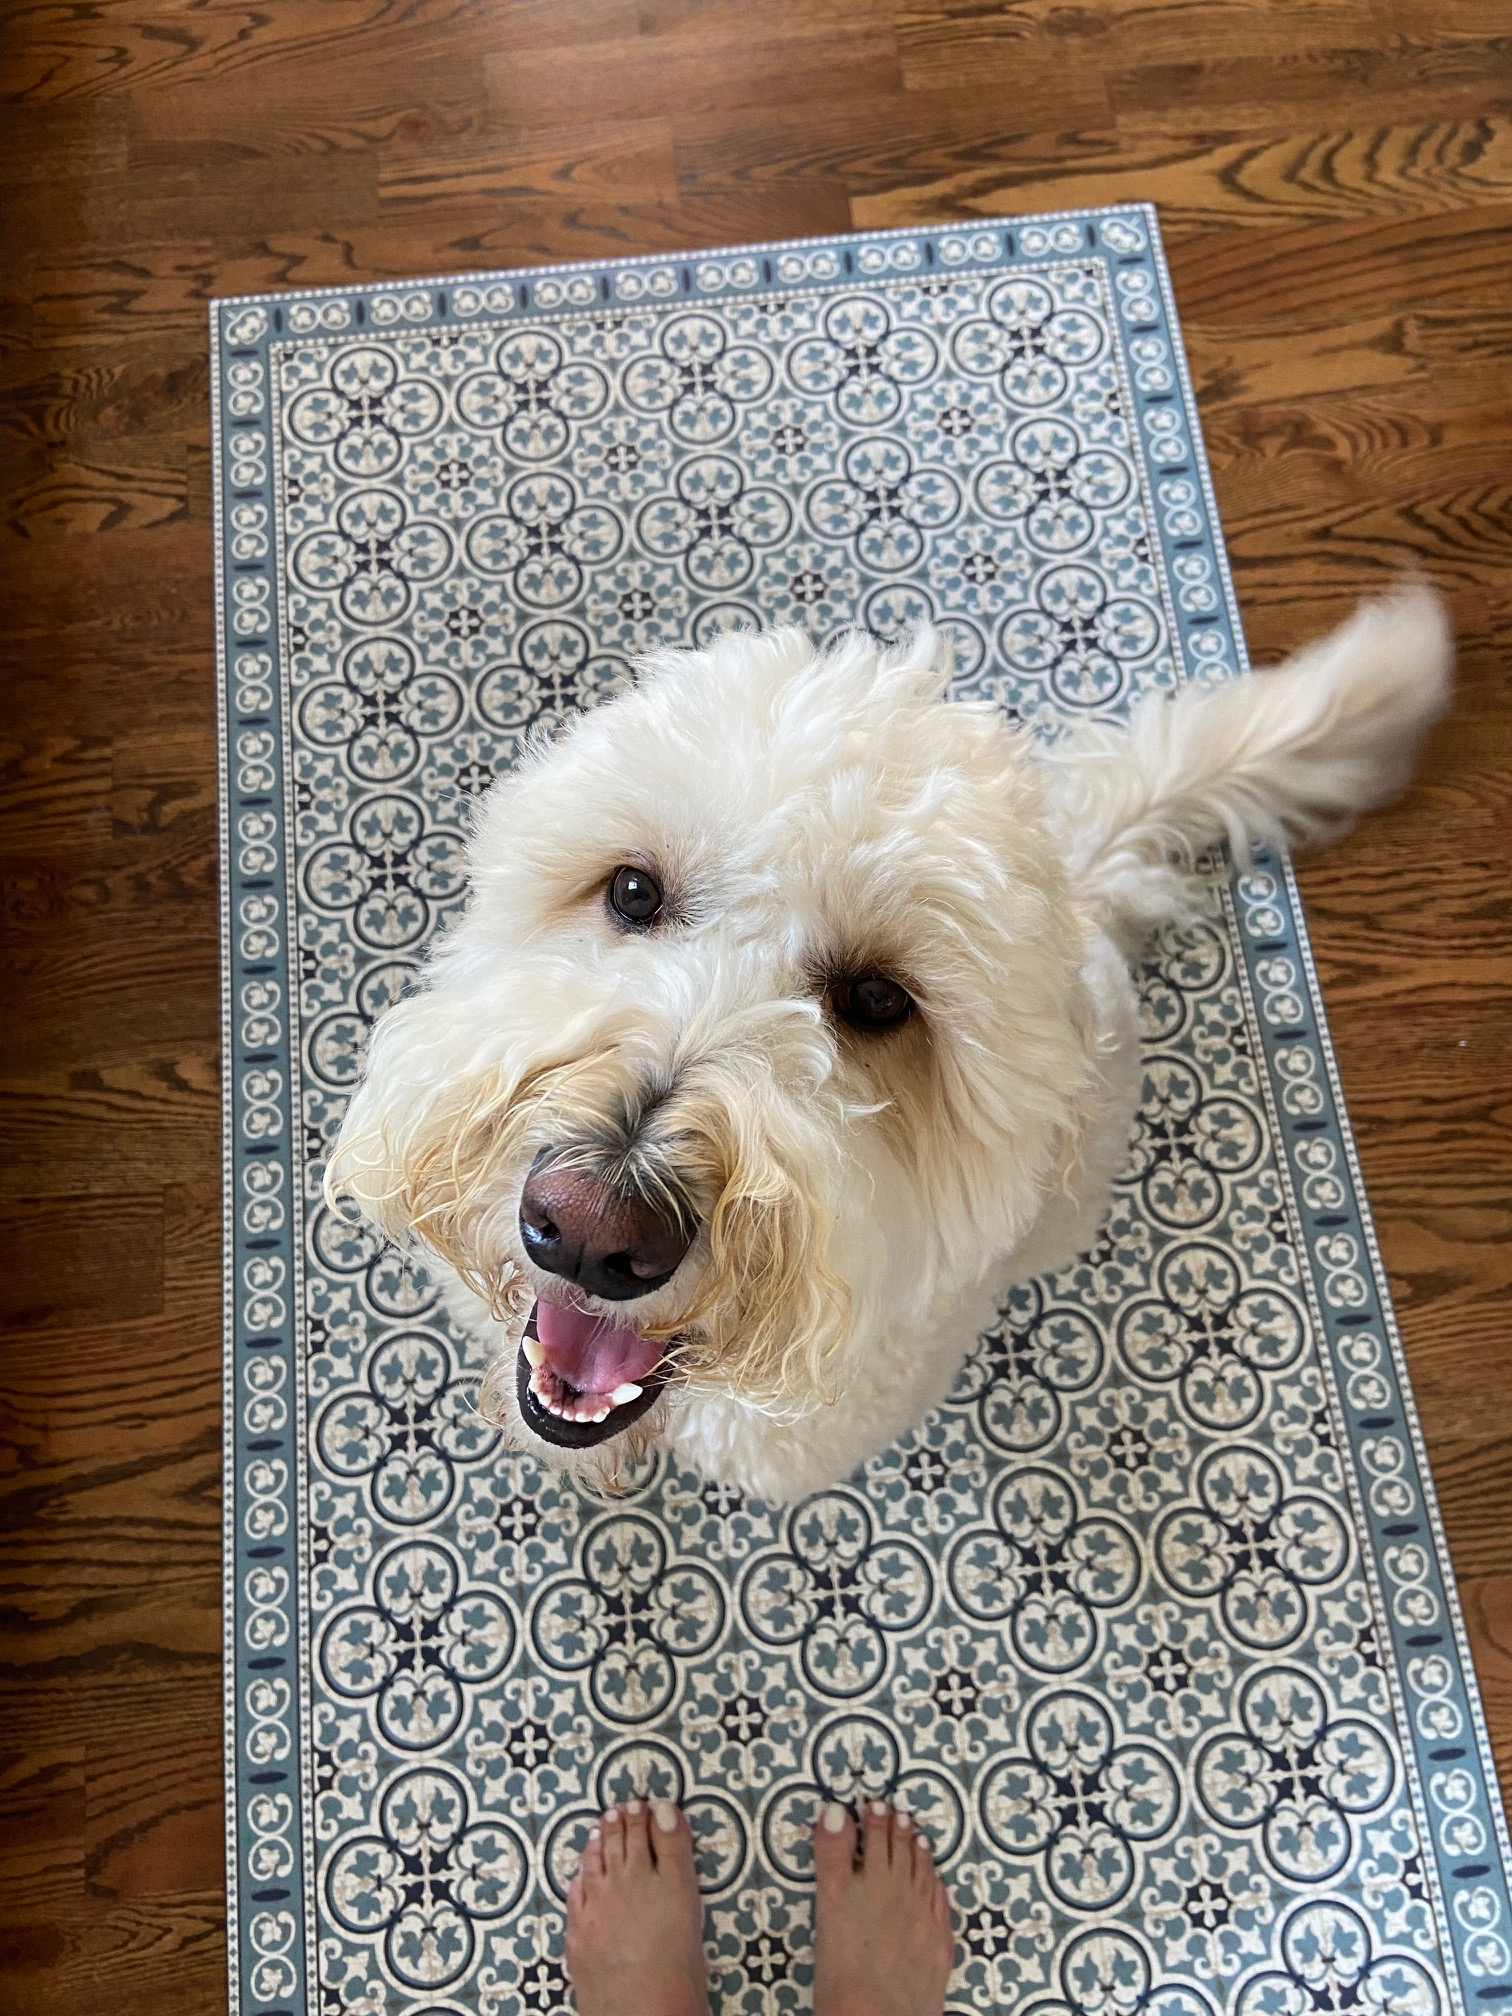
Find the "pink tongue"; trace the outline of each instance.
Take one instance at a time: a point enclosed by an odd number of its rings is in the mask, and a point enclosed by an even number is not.
[[[626,1382],[640,1382],[656,1368],[665,1348],[663,1340],[648,1338],[635,1331],[612,1326],[603,1318],[542,1299],[538,1302],[535,1313],[537,1333],[552,1372],[581,1394],[607,1395]]]

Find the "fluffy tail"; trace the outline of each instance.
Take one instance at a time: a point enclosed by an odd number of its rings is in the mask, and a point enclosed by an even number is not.
[[[1221,838],[1242,863],[1256,844],[1306,844],[1338,835],[1362,813],[1400,792],[1411,775],[1420,738],[1450,704],[1453,636],[1444,606],[1432,589],[1415,586],[1360,609],[1346,624],[1275,669],[1213,688],[1192,687],[1144,700],[1122,725],[1085,725],[1047,752],[1052,812],[1078,894],[1128,944],[1189,906],[1191,861]]]

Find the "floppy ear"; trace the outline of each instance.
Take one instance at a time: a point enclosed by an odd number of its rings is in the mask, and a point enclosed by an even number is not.
[[[1079,900],[1111,928],[1136,938],[1186,908],[1186,874],[1198,852],[1223,839],[1242,863],[1255,844],[1306,844],[1339,835],[1361,814],[1397,794],[1408,782],[1423,735],[1450,705],[1453,644],[1446,610],[1431,588],[1414,587],[1360,609],[1341,629],[1303,649],[1279,668],[1214,687],[1188,686],[1173,696],[1153,695],[1137,705],[1126,724],[1084,725],[1044,753],[1048,812]]]
[[[497,1316],[510,1299],[511,1282],[503,1278],[486,1280],[477,1274],[471,1255],[496,1250],[499,1241],[480,1236],[484,1220],[500,1207],[497,1175],[517,1150],[519,1089],[500,1066],[423,1082],[400,1068],[407,1038],[423,1058],[432,999],[422,995],[391,1010],[375,1031],[373,1048],[365,1077],[349,1105],[322,1181],[325,1201],[333,1212],[344,1216],[349,1204],[400,1248],[423,1245],[447,1260]]]

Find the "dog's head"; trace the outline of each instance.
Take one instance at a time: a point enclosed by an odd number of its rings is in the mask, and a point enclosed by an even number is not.
[[[649,659],[635,689],[540,747],[482,802],[472,844],[470,906],[430,960],[421,990],[381,1019],[327,1179],[395,1238],[433,1248],[511,1328],[512,1347],[485,1382],[485,1405],[587,1470],[611,1476],[626,1452],[645,1445],[678,1390],[713,1388],[787,1417],[833,1402],[866,1376],[867,1341],[965,1290],[1018,1242],[1071,1166],[1093,1088],[1093,1038],[1081,970],[1087,943],[1042,819],[1037,768],[1027,744],[991,706],[940,704],[946,668],[929,632],[890,648],[857,633],[822,651],[792,628]]]

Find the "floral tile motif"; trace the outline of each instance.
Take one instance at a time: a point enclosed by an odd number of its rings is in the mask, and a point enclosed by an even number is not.
[[[658,1464],[623,1503],[594,1504],[500,1442],[472,1408],[480,1365],[419,1272],[324,1211],[318,1179],[369,1029],[461,900],[468,811],[538,721],[612,697],[639,652],[770,619],[889,632],[927,616],[951,638],[956,694],[989,697],[1049,735],[1070,715],[1119,713],[1139,692],[1243,671],[1243,649],[1153,213],[1126,209],[214,304],[223,750],[226,1111],[227,1775],[233,2007],[272,2016],[525,2016],[563,2006],[562,1899],[592,1815],[609,1796],[668,1794],[687,1804],[697,1837],[716,2009],[765,2016],[810,2006],[809,1826],[822,1798],[898,1797],[932,1838],[954,1896],[961,1942],[950,2010],[1065,2016],[1463,2016],[1512,1999],[1506,1836],[1430,1488],[1287,866],[1265,858],[1232,882],[1216,864],[1202,914],[1152,947],[1144,972],[1145,1086],[1136,1139],[1098,1248],[1055,1277],[1012,1288],[945,1406],[840,1486],[779,1510]]]

